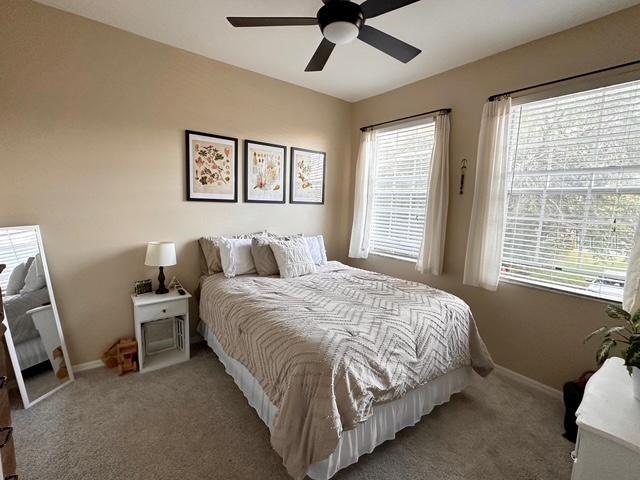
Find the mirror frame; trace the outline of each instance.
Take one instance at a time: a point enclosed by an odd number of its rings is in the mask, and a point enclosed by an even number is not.
[[[33,400],[30,401],[22,373],[19,367],[18,359],[11,333],[6,316],[6,311],[3,323],[6,328],[5,337],[7,346],[22,400],[24,408],[27,409],[48,397],[57,391],[73,382],[75,378],[69,357],[63,332],[57,305],[54,294],[48,267],[48,264],[39,225],[25,225],[21,226],[0,227],[0,229],[7,228],[13,228],[17,229],[24,228],[30,228],[35,230],[39,250],[44,268],[50,302],[52,307],[57,329],[61,342],[61,347],[69,375],[69,379],[48,392]]]

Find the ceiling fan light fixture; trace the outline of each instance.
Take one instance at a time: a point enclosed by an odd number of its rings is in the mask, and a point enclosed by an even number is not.
[[[346,21],[335,21],[325,26],[322,32],[324,37],[332,43],[340,45],[350,43],[358,37],[360,30],[356,24]]]
[[[360,3],[352,0],[322,0],[323,5],[318,11],[316,17],[227,17],[228,21],[235,27],[299,26],[304,25],[317,25],[324,37],[320,43],[304,71],[309,72],[318,72],[323,70],[336,45],[349,43],[357,39],[401,62],[407,63],[420,54],[421,50],[400,40],[395,37],[366,24],[366,20],[399,9],[420,0],[365,0]]]

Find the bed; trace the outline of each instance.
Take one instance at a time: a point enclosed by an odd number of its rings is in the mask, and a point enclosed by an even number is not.
[[[35,326],[31,316],[29,312],[33,309],[49,303],[49,295],[47,285],[34,291],[27,292],[20,294],[8,296],[4,298],[4,306],[9,327],[18,358],[18,362],[22,370],[36,365],[48,360],[48,356],[43,344],[39,333]]]
[[[405,428],[467,386],[475,373],[485,376],[491,372],[493,363],[480,337],[468,306],[455,296],[428,286],[350,267],[337,262],[329,262],[313,274],[291,279],[245,275],[229,279],[220,273],[201,278],[200,313],[200,331],[271,432],[271,442],[292,477],[301,478],[306,474],[316,480],[329,478]]]

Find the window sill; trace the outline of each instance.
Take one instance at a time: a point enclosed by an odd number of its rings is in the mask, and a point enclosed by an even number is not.
[[[417,263],[417,259],[390,254],[384,253],[374,252],[370,252],[370,256],[375,256],[392,259],[415,264]]]
[[[508,278],[500,277],[499,282],[525,287],[531,288],[557,294],[565,295],[582,299],[590,300],[607,304],[620,304],[622,300],[616,300],[599,297],[594,295],[594,296],[588,294],[575,292],[532,282],[527,282]]]

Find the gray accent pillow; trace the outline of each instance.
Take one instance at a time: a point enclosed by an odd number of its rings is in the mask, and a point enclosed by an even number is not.
[[[317,268],[313,261],[308,245],[304,238],[301,237],[285,241],[275,240],[270,243],[270,247],[272,250],[279,269],[281,278],[291,278],[317,272]]]
[[[223,271],[220,254],[219,245],[220,237],[201,237],[199,240],[199,244],[205,261],[203,266],[201,264],[201,270],[203,274],[208,275],[218,273]]]
[[[277,263],[270,245],[271,239],[265,236],[252,237],[251,250],[257,272],[261,276],[267,276],[279,274],[278,264]]]

